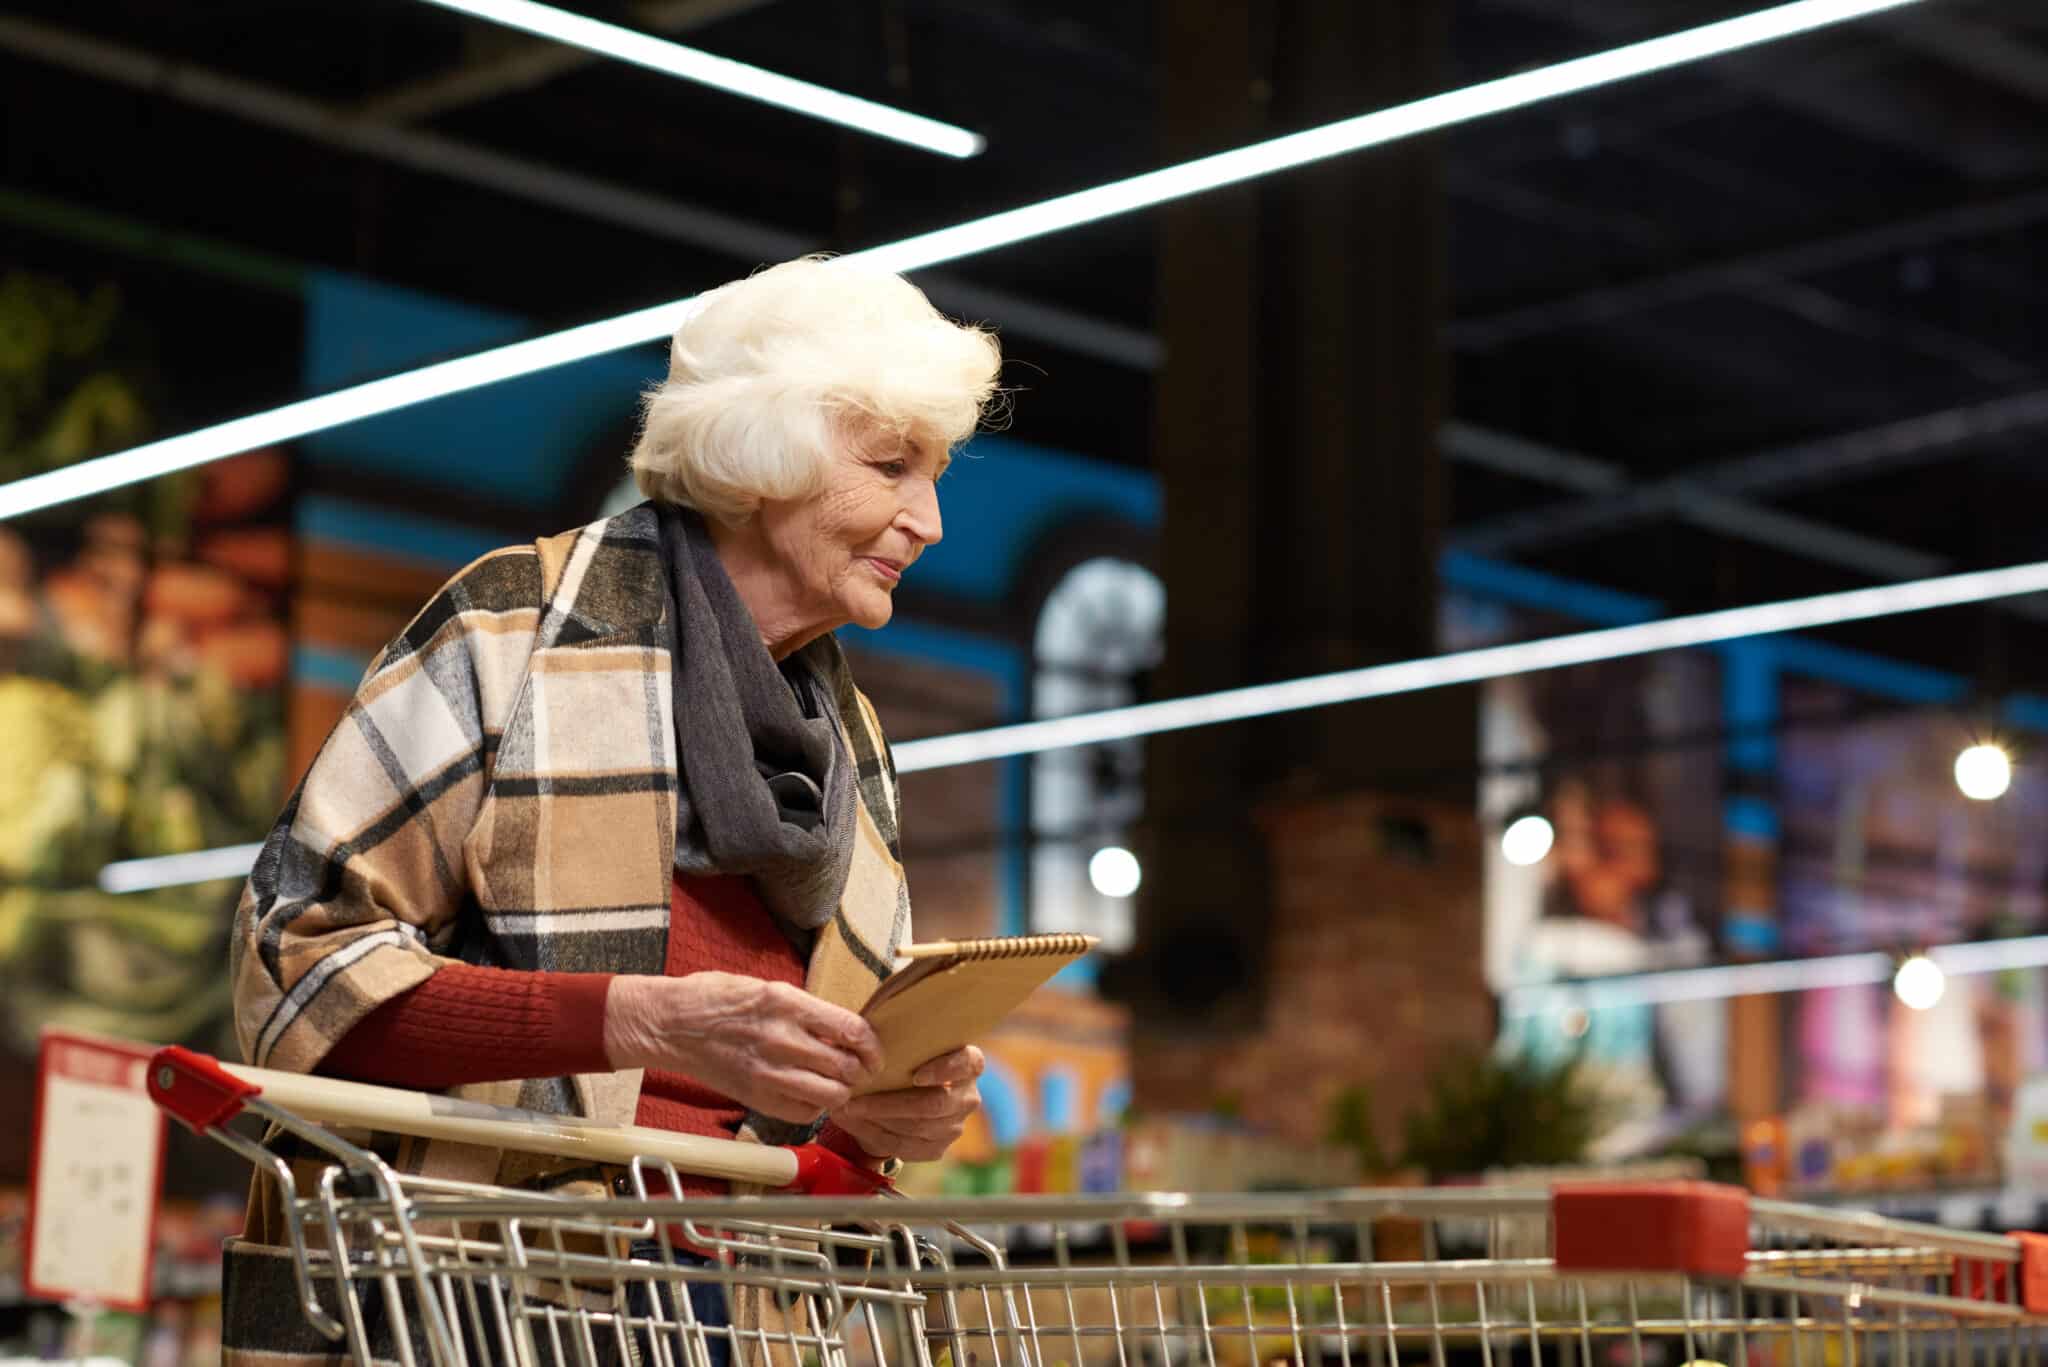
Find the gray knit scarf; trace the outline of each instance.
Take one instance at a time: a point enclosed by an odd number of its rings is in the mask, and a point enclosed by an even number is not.
[[[777,664],[764,647],[756,624],[718,558],[706,525],[695,511],[657,503],[673,629],[673,711],[680,779],[675,866],[687,874],[750,875],[774,917],[804,940],[829,922],[838,908],[848,878],[858,820],[856,775],[842,744],[829,660],[836,648],[828,634]]]

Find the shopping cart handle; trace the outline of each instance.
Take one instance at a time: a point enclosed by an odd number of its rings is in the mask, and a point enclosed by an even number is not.
[[[817,1197],[867,1196],[894,1189],[891,1180],[882,1174],[856,1164],[837,1152],[816,1143],[790,1147],[789,1151],[797,1160],[797,1176],[784,1190]]]
[[[275,1100],[307,1118],[376,1127],[387,1124],[400,1132],[527,1148],[536,1152],[569,1152],[608,1161],[623,1161],[635,1149],[659,1155],[663,1144],[695,1146],[690,1154],[666,1155],[688,1170],[745,1182],[779,1183],[788,1169],[767,1175],[793,1159],[796,1173],[780,1190],[822,1197],[862,1197],[894,1189],[891,1180],[815,1142],[782,1150],[625,1127],[596,1127],[589,1133],[550,1136],[557,1142],[520,1146],[517,1140],[534,1140],[544,1127],[573,1128],[574,1120],[505,1110],[498,1114],[526,1122],[521,1125],[463,1115],[438,1115],[433,1108],[438,1099],[410,1092],[248,1069],[275,1082]],[[266,1088],[227,1069],[214,1059],[178,1046],[167,1046],[151,1056],[148,1091],[159,1106],[199,1133],[225,1125]],[[385,1104],[373,1110],[364,1098]],[[593,1140],[606,1141],[602,1153]]]
[[[152,1056],[148,1077],[148,1091],[157,1104],[196,1132],[202,1133],[225,1123],[241,1111],[245,1102],[261,1094],[261,1087],[234,1076],[212,1058],[178,1046],[166,1046]]]

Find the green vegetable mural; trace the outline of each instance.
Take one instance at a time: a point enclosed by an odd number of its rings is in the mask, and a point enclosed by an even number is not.
[[[26,1059],[42,1026],[54,1024],[152,1040],[191,1039],[224,1044],[226,924],[237,888],[227,881],[121,895],[101,891],[96,878],[107,862],[255,840],[277,810],[284,768],[283,689],[288,653],[282,606],[292,551],[283,508],[291,468],[283,452],[263,451],[0,526],[0,1052]],[[151,394],[167,389],[113,285],[82,290],[63,280],[17,271],[0,277],[0,481],[55,468],[153,435]]]

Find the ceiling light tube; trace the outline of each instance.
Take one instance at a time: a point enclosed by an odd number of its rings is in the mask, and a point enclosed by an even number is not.
[[[897,771],[909,773],[1311,708],[1736,638],[1986,600],[2048,590],[2048,561],[1746,607],[1482,649],[1118,709],[904,742],[892,750]],[[100,878],[104,889],[119,892],[168,883],[135,881],[140,877],[164,875],[127,871],[130,865],[162,867],[164,861],[143,860],[107,866]],[[240,858],[245,873],[258,846],[251,845],[170,858],[198,859],[205,855]],[[1937,952],[1937,961],[1950,973],[1985,971],[1942,958]],[[198,881],[221,873],[185,876],[181,865],[173,881]]]
[[[893,141],[954,158],[970,158],[985,150],[985,139],[971,131],[661,38],[532,0],[424,0],[435,5],[659,72]]]
[[[1223,152],[907,239],[857,255],[892,271],[907,272],[1283,171],[1781,39],[1908,4],[1918,0],[1798,0],[1792,3],[1497,79]]]
[[[1912,4],[1921,0],[1796,0],[1773,8],[1499,79],[1162,169],[857,253],[847,258],[902,274],[1332,157]],[[691,302],[681,300],[426,367],[0,486],[0,521],[273,443],[287,441],[420,402],[666,337]]]
[[[904,742],[893,749],[898,771],[913,772],[1131,738],[1662,651],[2048,591],[2048,560],[2010,567],[1858,589],[1551,637],[1109,710]]]
[[[92,460],[0,485],[0,521],[210,462],[262,446],[279,443],[428,400],[612,351],[673,332],[693,301],[683,300],[416,369]]]
[[[1888,954],[1870,952],[1771,962],[1728,965],[1519,986],[1504,994],[1502,1010],[1506,1017],[1539,1016],[1574,1009],[1591,1010],[1650,1006],[1890,982],[1897,964]]]
[[[105,892],[120,894],[230,878],[241,879],[247,876],[261,848],[259,842],[169,855],[117,861],[104,866],[98,876],[99,887]]]
[[[1526,1018],[1574,1009],[1590,1010],[1649,1006],[1892,982],[1899,963],[1889,954],[1873,951],[1793,960],[1716,966],[1517,986],[1503,995],[1503,1015]],[[1926,952],[1947,978],[2048,966],[2048,934],[1950,945]]]

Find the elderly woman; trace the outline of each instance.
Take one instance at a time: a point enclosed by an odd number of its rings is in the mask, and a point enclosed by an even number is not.
[[[237,914],[232,969],[238,1035],[248,1061],[673,1130],[787,1142],[814,1136],[862,1162],[940,1157],[977,1105],[981,1055],[971,1047],[926,1063],[911,1090],[851,1097],[881,1064],[876,1038],[857,1012],[911,933],[908,892],[897,853],[897,790],[887,744],[831,633],[843,624],[885,625],[899,580],[942,534],[936,483],[995,395],[999,353],[990,335],[946,321],[903,279],[809,258],[712,290],[673,336],[668,379],[650,395],[632,466],[648,502],[607,521],[487,555],[458,574],[377,659],[265,844]],[[273,1212],[259,1206],[231,1255],[227,1347],[274,1351],[291,1303]],[[523,1155],[409,1140],[391,1151],[403,1171],[547,1187],[594,1176]],[[298,1351],[332,1351],[305,1331]]]

